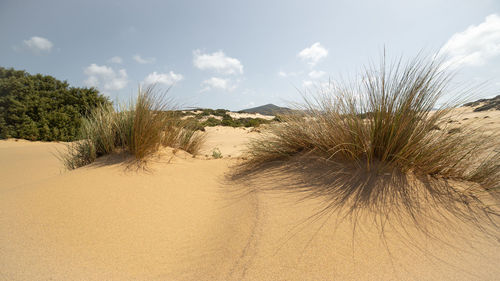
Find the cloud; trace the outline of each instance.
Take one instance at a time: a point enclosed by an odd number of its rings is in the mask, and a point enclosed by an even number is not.
[[[314,84],[313,81],[309,80],[304,80],[302,84],[302,86],[308,88],[306,87],[310,87]]]
[[[444,56],[448,60],[443,65],[455,68],[463,65],[478,66],[485,64],[490,59],[499,55],[500,55],[500,16],[493,14],[486,17],[484,22],[483,22],[478,25],[471,25],[464,31],[455,33],[440,50],[440,55]]]
[[[327,73],[323,71],[311,70],[313,71],[309,72],[308,76],[312,79],[320,79],[322,77]]]
[[[289,77],[293,77],[298,76],[303,74],[303,71],[295,72],[289,72],[279,71],[278,74],[279,76],[284,78]]]
[[[170,86],[183,79],[183,75],[174,73],[175,72],[171,71],[168,73],[159,73],[155,72],[151,73],[143,80],[143,84],[149,85],[154,84],[162,84]]]
[[[96,64],[92,64],[84,69],[84,74],[89,77],[84,81],[85,85],[92,87],[96,87],[105,91],[110,91],[123,89],[127,85],[128,81],[127,79],[128,77],[125,69],[120,69],[117,73],[110,67],[104,65],[100,66]]]
[[[23,40],[23,43],[25,47],[26,47],[33,52],[37,54],[45,53],[49,53],[52,49],[53,47],[53,43],[47,39],[42,37],[34,36],[27,40]]]
[[[195,50],[193,53],[193,62],[194,66],[201,70],[212,70],[222,74],[243,74],[243,66],[239,60],[235,58],[228,57],[221,51],[215,52],[211,54],[204,54],[199,50]]]
[[[123,63],[123,59],[122,58],[118,56],[115,56],[111,58],[108,61],[108,62],[117,64],[121,64]]]
[[[312,66],[316,65],[321,59],[325,58],[328,54],[328,50],[323,47],[319,42],[315,42],[311,47],[306,48],[299,52],[297,56],[303,60],[306,61]]]
[[[140,57],[142,56],[138,54],[136,55],[134,55],[133,58],[135,61],[141,64],[147,64],[154,63],[156,60],[157,59],[153,57],[147,58]]]
[[[230,91],[235,90],[237,86],[232,84],[230,79],[226,79],[217,77],[212,77],[202,82],[202,85],[205,86],[200,92],[204,92],[208,91],[212,89],[220,89],[226,91]]]

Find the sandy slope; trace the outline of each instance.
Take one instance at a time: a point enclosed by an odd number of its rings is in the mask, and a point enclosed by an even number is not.
[[[171,163],[158,163],[151,166],[154,171],[146,172],[129,171],[119,164],[109,165],[102,163],[31,184],[20,186],[2,192],[0,202],[1,225],[0,238],[0,271],[3,280],[93,280],[154,279],[163,280],[177,278],[194,280],[216,278],[216,267],[222,272],[229,272],[232,259],[219,259],[224,256],[236,256],[240,254],[240,245],[247,239],[249,226],[252,222],[253,200],[249,198],[232,205],[221,196],[218,178],[227,168],[228,162],[172,159]]]
[[[55,156],[58,150],[64,149],[64,144],[55,143],[31,142],[24,140],[0,140],[0,174],[1,176],[0,191],[6,188],[11,188],[32,182],[37,182],[42,179],[53,177],[58,175],[65,170],[60,164],[59,160]]]
[[[212,158],[212,153],[214,149],[218,149],[224,157],[240,157],[249,139],[259,137],[259,133],[252,128],[237,128],[217,126],[218,127],[207,127],[205,128],[207,136],[206,142],[203,148],[200,153],[201,155],[205,155]]]
[[[315,220],[313,216],[323,202],[320,198],[298,202],[295,194],[257,192],[260,178],[251,185],[230,183],[224,177],[238,161],[234,157],[212,160],[192,158],[187,154],[165,150],[163,157],[152,162],[149,171],[136,171],[126,167],[119,156],[102,159],[91,166],[59,174],[60,166],[50,151],[60,144],[50,144],[4,141],[0,145],[2,187],[0,191],[0,280],[499,280],[500,240],[488,238],[458,226],[458,232],[439,232],[441,241],[430,239],[414,230],[387,226],[384,240],[370,222],[362,222],[354,232],[351,222],[339,223],[334,212]],[[217,147],[225,154],[240,155],[242,145],[255,133],[229,128],[214,128],[209,134],[205,152]],[[408,231],[412,238],[400,237],[404,230]]]

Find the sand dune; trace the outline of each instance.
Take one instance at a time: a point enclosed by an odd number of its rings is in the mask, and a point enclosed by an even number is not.
[[[0,203],[2,223],[0,235],[0,271],[4,280],[94,280],[153,279],[162,280],[174,278],[195,280],[216,278],[214,266],[227,272],[232,259],[220,259],[224,256],[238,256],[240,249],[238,239],[245,239],[247,224],[252,224],[252,198],[240,201],[237,205],[228,204],[221,196],[217,177],[227,168],[228,163],[220,161],[194,161],[184,160],[150,166],[155,172],[127,171],[120,164],[108,165],[100,163],[32,184],[25,185],[2,192]]]
[[[0,159],[2,183],[0,190],[0,280],[499,280],[500,239],[480,234],[457,221],[454,229],[443,228],[436,232],[439,239],[432,239],[413,229],[387,225],[384,238],[371,221],[360,221],[355,229],[350,221],[339,220],[335,211],[319,217],[313,217],[325,202],[320,198],[297,201],[299,194],[259,191],[259,182],[273,179],[257,179],[251,184],[230,182],[225,176],[241,160],[236,159],[249,137],[258,135],[247,130],[228,128],[214,128],[209,130],[204,154],[217,147],[228,157],[213,159],[192,158],[188,154],[165,149],[161,158],[152,160],[147,171],[131,169],[124,164],[120,155],[111,156],[86,167],[61,173],[62,167],[51,152],[61,144],[0,141]],[[484,119],[499,125],[498,113],[494,112]]]
[[[55,156],[56,151],[64,149],[64,145],[57,143],[31,142],[24,140],[0,140],[0,173],[1,177],[0,192],[5,188],[11,188],[31,182],[36,182],[40,180],[56,176],[63,172],[64,168]]]
[[[237,128],[217,126],[218,127],[207,127],[205,128],[207,136],[206,142],[200,153],[201,155],[205,155],[211,158],[213,149],[218,149],[224,157],[238,157],[242,156],[242,153],[245,148],[245,146],[251,138],[256,138],[260,135],[252,128]]]

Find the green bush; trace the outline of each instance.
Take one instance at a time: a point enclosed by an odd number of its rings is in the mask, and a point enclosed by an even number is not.
[[[225,114],[222,119],[221,124],[223,126],[238,127],[242,126],[238,119],[233,119],[230,115],[226,114]]]
[[[216,109],[213,114],[213,115],[218,116],[225,117],[223,116],[227,115],[227,112],[230,110],[222,109]]]
[[[82,88],[70,87],[66,81],[62,82],[51,76],[38,74],[31,75],[25,71],[0,67],[0,138],[19,138],[31,140],[56,141],[70,141],[76,139],[82,122],[82,117],[89,113],[92,109],[104,104],[110,104],[109,100],[103,96],[94,88]]]
[[[198,108],[194,110],[197,111],[201,111],[203,112],[197,115],[204,116],[210,116],[210,115],[223,117],[224,116],[228,114],[226,113],[230,110],[222,109],[215,109],[217,110],[210,109],[206,109]]]
[[[205,131],[205,127],[203,123],[199,122],[197,118],[193,117],[190,117],[185,119],[186,125],[188,127],[195,131],[197,130],[204,131]]]
[[[199,114],[194,117],[188,118],[189,122],[191,122],[195,129],[198,130],[204,131],[204,127],[224,126],[235,127],[257,127],[263,124],[268,124],[272,122],[266,119],[258,118],[246,118],[234,119],[226,112],[221,116],[224,117],[220,120],[214,117],[210,117],[206,120],[202,122],[197,121],[201,118],[203,113]]]
[[[221,125],[221,120],[217,119],[213,117],[209,117],[206,121],[202,122],[202,126],[205,127],[207,126],[210,127]]]
[[[271,121],[265,119],[259,118],[242,118],[237,120],[245,127],[258,127],[262,124],[269,124]]]

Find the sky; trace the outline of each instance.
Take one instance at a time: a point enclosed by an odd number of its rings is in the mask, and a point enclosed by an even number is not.
[[[159,91],[169,89],[169,95],[179,104],[185,107],[224,108],[238,110],[270,103],[284,105],[301,100],[302,93],[330,80],[334,81],[356,75],[369,63],[378,62],[384,49],[389,59],[404,58],[410,59],[420,52],[430,56],[439,52],[457,73],[456,82],[470,85],[483,85],[475,97],[492,97],[500,93],[500,0],[398,0],[262,1],[217,0],[207,1],[110,1],[0,0],[0,66],[50,75],[79,87],[95,87],[115,101],[125,101],[135,96],[139,87],[154,84]]]

